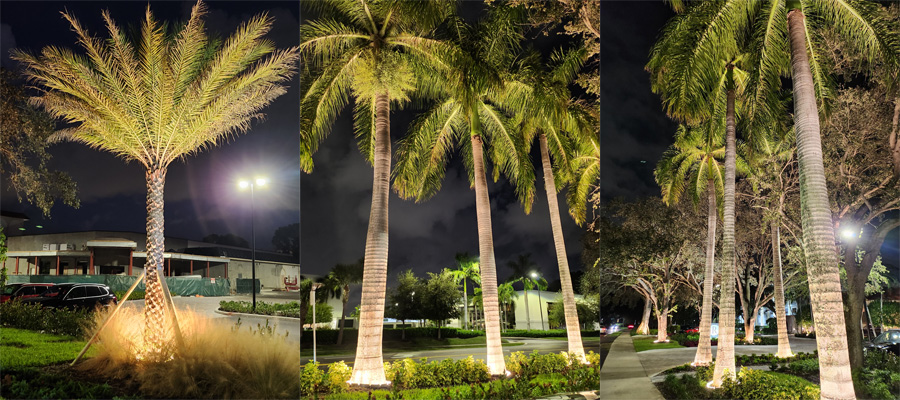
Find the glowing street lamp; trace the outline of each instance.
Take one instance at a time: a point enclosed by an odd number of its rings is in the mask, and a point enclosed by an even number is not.
[[[846,239],[850,240],[854,239],[858,237],[858,233],[854,228],[850,227],[847,227],[842,230],[841,235]]]
[[[268,183],[268,179],[259,177],[254,180],[243,180],[239,181],[238,185],[241,190],[249,188],[251,196],[251,262],[252,280],[251,284],[252,300],[252,307],[254,314],[256,310],[256,262],[255,253],[256,249],[255,242],[255,228],[254,224],[255,210],[255,204],[254,187],[265,187]]]

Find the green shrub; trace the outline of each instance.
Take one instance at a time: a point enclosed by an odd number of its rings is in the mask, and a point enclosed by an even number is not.
[[[334,363],[330,364],[325,380],[325,385],[327,390],[332,393],[341,393],[347,391],[349,387],[348,381],[350,380],[353,370],[342,361],[339,361]]]
[[[706,398],[707,394],[706,390],[703,386],[704,382],[702,382],[695,376],[690,374],[686,374],[678,378],[674,375],[667,375],[665,381],[658,385],[660,391],[666,399],[702,399]]]
[[[80,338],[84,336],[85,328],[91,323],[91,311],[85,310],[72,310],[61,308],[43,308],[38,304],[24,303],[17,300],[0,304],[0,326],[38,331],[54,334],[65,335]]]
[[[883,325],[896,327],[900,325],[900,302],[883,302],[883,313],[881,307],[881,302],[873,301],[869,303],[868,309],[871,314],[871,319],[875,325]]]
[[[311,396],[317,394],[322,384],[325,373],[320,370],[318,362],[309,362],[304,365],[300,375],[300,385],[301,395]]]
[[[488,368],[482,360],[474,360],[471,356],[465,359],[459,360],[444,359],[446,360],[428,362],[426,358],[422,358],[419,362],[409,359],[398,360],[393,363],[385,363],[385,371],[386,377],[395,387],[405,389],[460,385],[465,384],[475,384],[488,381],[490,377]]]
[[[65,375],[49,374],[37,369],[24,370],[12,372],[6,371],[3,384],[0,388],[0,397],[15,399],[62,399],[66,398],[91,399],[113,398],[115,391],[107,384],[99,384],[74,380]]]
[[[855,386],[865,398],[893,400],[897,398],[895,394],[900,393],[900,357],[888,352],[876,351],[868,351],[865,355],[863,364],[863,368],[859,372],[854,374]]]
[[[531,337],[535,338],[552,337],[566,337],[567,335],[566,330],[562,329],[558,329],[554,330],[508,330],[501,333],[502,336],[507,337]],[[581,330],[581,337],[599,337],[599,331],[595,330]]]
[[[124,297],[127,291],[115,291],[114,294],[119,301],[138,300],[145,298],[145,291],[134,290],[126,300]]]
[[[760,399],[787,400],[817,400],[821,396],[819,387],[802,378],[771,372],[741,368],[737,375],[738,381],[726,379],[720,389],[723,398],[755,400]]]

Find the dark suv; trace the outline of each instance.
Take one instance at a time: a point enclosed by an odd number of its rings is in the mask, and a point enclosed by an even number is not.
[[[40,297],[24,300],[24,302],[40,304],[44,307],[51,308],[92,308],[100,306],[108,306],[117,304],[117,299],[108,286],[102,284],[82,283],[63,283],[51,287],[43,293]]]
[[[875,349],[893,353],[900,356],[900,330],[889,330],[885,331],[878,336],[870,343],[866,343],[864,349],[869,350]]]

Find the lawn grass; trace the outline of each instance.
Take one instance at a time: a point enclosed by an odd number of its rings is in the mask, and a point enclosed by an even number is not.
[[[29,367],[38,367],[72,361],[82,349],[86,342],[69,336],[65,336],[45,334],[33,331],[11,328],[2,328],[0,332],[0,369],[5,371],[18,370]],[[93,348],[88,351],[87,356],[91,356],[94,352]]]
[[[684,347],[675,341],[671,341],[667,343],[652,343],[656,340],[656,336],[634,336],[633,339],[633,344],[636,352],[640,352],[648,350],[661,349],[676,348],[680,348]]]
[[[599,342],[601,339],[601,337],[588,337],[582,336],[582,341],[585,342]],[[544,338],[540,338],[542,339],[555,340],[562,341],[566,341],[569,339],[566,337],[548,337]]]

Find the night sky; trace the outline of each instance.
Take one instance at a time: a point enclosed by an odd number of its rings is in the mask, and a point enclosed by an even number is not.
[[[312,174],[300,174],[297,156],[299,92],[297,76],[287,93],[263,111],[268,118],[253,125],[249,132],[169,167],[166,188],[166,236],[199,239],[209,234],[233,233],[250,240],[249,194],[237,190],[236,180],[262,174],[273,180],[270,188],[257,191],[257,246],[269,250],[274,229],[301,220],[301,262],[304,274],[325,274],[335,263],[350,263],[363,256],[371,196],[372,170],[359,153],[351,128],[349,108],[341,117],[314,157],[315,169]],[[603,1],[601,8],[602,53],[600,62],[602,85],[601,106],[602,198],[659,195],[651,170],[671,141],[676,125],[663,115],[658,97],[650,91],[649,78],[643,68],[660,28],[673,14],[665,3],[645,1]],[[80,144],[68,143],[51,146],[52,167],[69,173],[78,184],[81,209],[58,204],[46,220],[36,208],[20,203],[4,186],[1,208],[28,214],[27,233],[96,230],[145,231],[145,188],[143,167]],[[400,270],[412,268],[421,276],[453,265],[456,252],[478,253],[474,192],[470,187],[458,154],[453,156],[441,192],[426,202],[418,204],[390,196],[390,220],[389,287]],[[26,2],[0,1],[0,48],[3,68],[15,68],[8,54],[13,47],[37,52],[47,44],[75,48],[75,35],[58,12],[68,8],[94,35],[104,36],[100,11],[107,7],[119,25],[135,24],[142,18],[147,2]],[[534,210],[527,216],[506,182],[490,183],[495,251],[500,279],[510,275],[505,263],[527,252],[550,282],[558,278],[541,171],[537,171]],[[268,37],[280,48],[298,45],[300,13],[297,1],[209,1],[205,21],[208,33],[226,37],[243,21],[265,10],[276,20]],[[580,270],[583,230],[564,213],[562,220],[571,270]],[[187,20],[193,2],[148,2],[157,19],[180,22]],[[392,114],[392,135],[395,140],[403,136],[415,112],[396,112]],[[476,15],[481,2],[461,2],[462,15]],[[540,39],[543,51],[568,42],[565,38]],[[897,258],[896,236],[888,239],[885,256]],[[532,152],[532,161],[539,166],[538,152]]]

